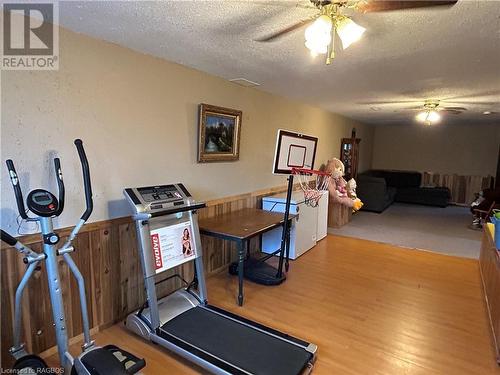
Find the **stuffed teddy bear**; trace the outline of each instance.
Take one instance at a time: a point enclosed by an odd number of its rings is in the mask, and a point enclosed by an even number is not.
[[[329,159],[325,169],[332,175],[328,189],[331,201],[345,205],[352,208],[354,212],[357,211],[361,208],[363,204],[360,199],[359,200],[355,194],[356,185],[354,179],[350,179],[350,187],[343,177],[345,168],[342,162],[336,158]]]

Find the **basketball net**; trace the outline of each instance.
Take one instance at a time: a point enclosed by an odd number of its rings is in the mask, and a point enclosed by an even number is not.
[[[322,171],[298,168],[292,168],[292,174],[296,177],[299,182],[300,187],[304,194],[304,200],[305,204],[311,207],[317,207],[321,198],[326,190],[327,192],[331,177],[331,174]],[[312,177],[315,177],[315,182]]]

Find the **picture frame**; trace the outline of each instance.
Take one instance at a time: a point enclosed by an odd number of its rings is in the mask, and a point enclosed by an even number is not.
[[[222,162],[239,160],[239,153],[242,111],[201,103],[199,109],[199,122],[198,145],[198,163],[211,162]]]

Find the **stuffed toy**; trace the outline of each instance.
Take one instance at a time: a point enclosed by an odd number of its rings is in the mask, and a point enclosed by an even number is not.
[[[338,158],[333,158],[327,162],[326,169],[327,172],[331,173],[331,180],[328,188],[331,202],[333,202],[342,204],[352,208],[354,212],[357,211],[361,208],[363,204],[359,198],[358,199],[355,192],[356,184],[353,178],[349,181],[350,185],[344,180],[344,165]]]
[[[356,190],[357,186],[356,182],[353,177],[347,183],[347,188],[349,197],[354,200],[357,198]]]

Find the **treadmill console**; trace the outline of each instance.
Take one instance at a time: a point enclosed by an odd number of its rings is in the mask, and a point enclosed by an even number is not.
[[[175,209],[181,209],[187,206],[191,206],[194,202],[190,194],[182,183],[175,184],[154,186],[150,186],[134,188],[128,188],[124,189],[124,193],[127,198],[137,213],[152,213]]]

